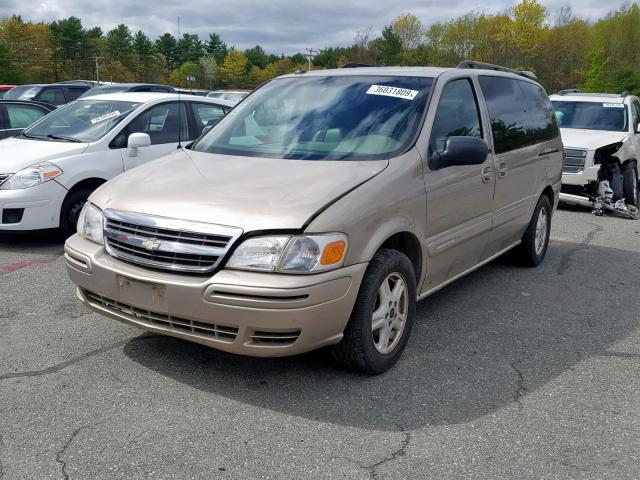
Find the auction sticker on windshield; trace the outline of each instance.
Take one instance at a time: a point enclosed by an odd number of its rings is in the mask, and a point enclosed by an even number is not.
[[[606,108],[624,108],[625,105],[624,104],[616,103],[603,103],[603,107]]]
[[[387,96],[392,97],[413,100],[419,92],[415,90],[408,89],[389,86],[375,85],[371,85],[366,94]]]
[[[117,111],[110,112],[94,118],[90,120],[91,124],[95,124],[106,120],[120,116],[120,112],[116,110]]]

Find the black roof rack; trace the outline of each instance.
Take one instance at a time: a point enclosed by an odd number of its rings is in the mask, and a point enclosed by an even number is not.
[[[457,68],[462,69],[482,69],[500,71],[515,74],[530,79],[537,80],[537,76],[533,72],[527,71],[521,71],[501,66],[477,61],[465,60],[458,64]]]
[[[631,92],[627,91],[623,91],[620,95],[621,97],[625,97],[631,95]]]
[[[581,90],[577,89],[562,89],[564,90],[560,90],[557,94],[559,95],[563,95],[575,93],[583,93]]]
[[[363,63],[354,62],[350,62],[345,64],[338,68],[353,68],[372,67],[379,67],[380,65],[367,64]]]

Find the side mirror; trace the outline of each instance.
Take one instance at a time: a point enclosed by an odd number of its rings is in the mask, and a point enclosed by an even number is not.
[[[138,153],[137,149],[143,147],[147,147],[151,145],[151,139],[149,135],[145,133],[137,132],[138,133],[133,133],[129,136],[127,141],[128,153],[128,157],[136,157]]]
[[[436,152],[432,154],[429,160],[429,166],[431,170],[436,170],[452,166],[461,165],[479,165],[485,162],[488,154],[488,145],[483,139],[472,137],[453,136],[448,138],[445,145],[445,149],[441,152]]]

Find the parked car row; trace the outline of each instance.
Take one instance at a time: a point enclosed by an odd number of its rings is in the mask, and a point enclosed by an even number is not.
[[[36,101],[56,106],[63,105],[81,97],[93,96],[108,93],[131,92],[157,92],[190,94],[198,96],[208,96],[238,103],[250,91],[220,90],[209,92],[205,90],[179,89],[166,85],[146,83],[111,83],[93,86],[93,82],[81,81],[69,81],[50,84],[36,84],[16,86],[12,85],[0,85],[0,99],[4,98],[13,100]]]

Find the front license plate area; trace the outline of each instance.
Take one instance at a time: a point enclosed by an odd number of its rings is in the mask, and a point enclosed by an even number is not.
[[[147,310],[159,313],[163,313],[167,311],[166,289],[163,285],[135,280],[124,276],[118,276],[117,280],[119,288],[119,301],[124,304],[134,306],[143,310]]]

